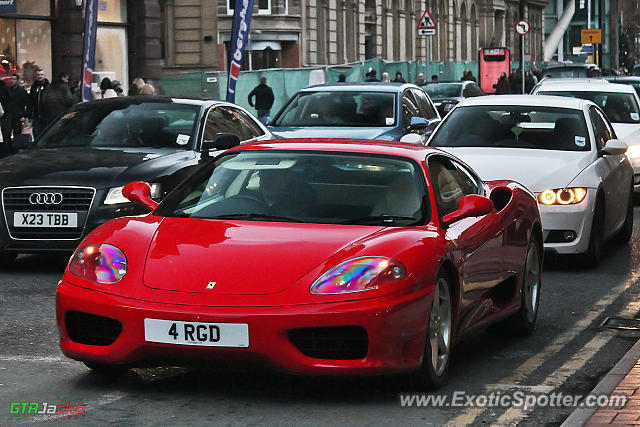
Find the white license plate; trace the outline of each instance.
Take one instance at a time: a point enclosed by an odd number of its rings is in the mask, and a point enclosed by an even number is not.
[[[216,323],[194,322],[153,319],[144,318],[145,340],[149,342],[199,346],[240,347],[249,347],[249,340],[248,325],[235,323]]]
[[[55,228],[59,227],[64,228],[77,228],[77,213],[41,212],[14,212],[13,223],[14,227],[38,227]]]

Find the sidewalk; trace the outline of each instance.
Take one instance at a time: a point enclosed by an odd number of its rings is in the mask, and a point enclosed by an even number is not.
[[[604,395],[625,394],[629,396],[629,400],[623,408],[576,408],[563,423],[562,427],[586,426],[623,425],[640,425],[640,339],[605,376],[591,392],[590,395]]]

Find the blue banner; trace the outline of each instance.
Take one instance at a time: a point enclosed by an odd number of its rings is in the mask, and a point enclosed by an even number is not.
[[[243,55],[248,40],[250,28],[250,23],[254,4],[254,0],[236,0],[235,6],[230,49],[228,86],[227,94],[226,98],[227,102],[235,102],[235,91],[236,85],[242,65]]]
[[[0,0],[0,13],[16,13],[17,11],[17,0]]]
[[[91,87],[93,77],[93,72],[95,65],[96,37],[97,29],[98,7],[98,0],[86,0],[85,20],[85,24],[83,48],[82,77],[82,100],[87,101],[93,99]]]

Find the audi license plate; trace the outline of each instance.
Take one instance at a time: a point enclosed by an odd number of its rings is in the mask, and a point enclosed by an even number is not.
[[[201,346],[238,347],[249,347],[249,340],[248,325],[235,323],[216,323],[192,322],[154,319],[144,318],[145,338],[146,342],[151,342],[186,345]]]
[[[29,212],[14,212],[13,223],[14,227],[32,227],[55,228],[59,227],[68,228],[77,228],[77,213]]]

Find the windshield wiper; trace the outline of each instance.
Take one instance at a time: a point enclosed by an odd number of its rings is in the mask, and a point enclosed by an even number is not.
[[[304,222],[297,218],[282,216],[259,213],[238,213],[234,214],[227,214],[210,217],[208,219],[228,219],[251,220],[267,220],[293,222]]]
[[[397,221],[410,220],[414,221],[414,223],[418,221],[415,217],[405,216],[390,215],[386,214],[381,215],[369,216],[354,218],[339,222],[339,224],[354,224],[376,222],[382,222],[386,224],[391,224]]]

